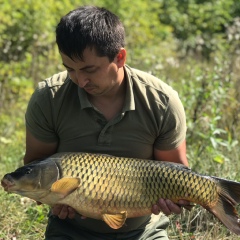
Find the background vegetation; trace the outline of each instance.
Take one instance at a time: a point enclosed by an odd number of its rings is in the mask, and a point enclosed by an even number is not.
[[[61,16],[78,6],[86,4],[91,4],[106,7],[117,14],[123,22],[126,28],[127,37],[128,65],[151,72],[177,89],[186,110],[188,130],[187,137],[189,161],[192,169],[208,175],[215,175],[240,181],[239,137],[240,125],[240,1],[234,0],[136,0],[130,4],[128,0],[115,1],[107,0],[78,1],[71,0],[0,0],[0,129],[0,177],[21,165],[25,147],[24,116],[27,104],[37,82],[62,69],[61,63],[55,43],[55,27]],[[44,206],[38,206],[33,202],[15,195],[8,195],[0,189],[0,239],[41,239],[44,232],[48,208]],[[171,225],[168,230],[170,239],[237,239],[236,235],[232,234],[204,210],[198,206],[189,213],[184,211],[181,216],[171,216]]]

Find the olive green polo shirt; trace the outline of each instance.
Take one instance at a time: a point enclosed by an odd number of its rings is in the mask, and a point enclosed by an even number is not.
[[[37,88],[33,94],[29,103],[26,114],[26,126],[35,137],[41,141],[46,142],[58,142],[58,152],[80,151],[87,152],[105,153],[117,156],[134,157],[149,159],[153,158],[153,147],[162,150],[168,150],[176,148],[185,139],[186,131],[186,123],[184,109],[176,91],[166,84],[157,78],[147,73],[125,66],[126,96],[124,106],[122,110],[114,119],[107,121],[103,115],[95,108],[88,99],[87,93],[72,82],[68,76],[67,71],[61,72],[39,83]]]

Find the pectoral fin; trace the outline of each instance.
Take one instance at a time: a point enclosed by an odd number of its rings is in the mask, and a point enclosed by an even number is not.
[[[115,229],[118,229],[122,227],[125,222],[127,217],[127,213],[126,211],[122,211],[122,212],[115,214],[104,214],[103,213],[102,218],[111,228]]]
[[[78,188],[78,187],[80,184],[80,179],[78,178],[63,178],[53,183],[51,187],[51,191],[55,193],[61,194],[64,197],[68,195]]]

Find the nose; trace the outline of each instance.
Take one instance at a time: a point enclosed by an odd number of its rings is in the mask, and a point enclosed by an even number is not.
[[[84,88],[87,84],[88,82],[89,84],[89,79],[82,73],[80,73],[79,71],[75,73],[75,77],[77,85],[81,88]]]

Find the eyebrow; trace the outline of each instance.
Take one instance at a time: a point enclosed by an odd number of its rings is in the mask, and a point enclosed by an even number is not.
[[[78,69],[81,70],[85,70],[93,67],[97,67],[94,65],[89,65],[87,66],[86,66],[82,68]],[[62,62],[63,66],[64,66],[69,69],[73,69],[72,68],[63,63]]]

